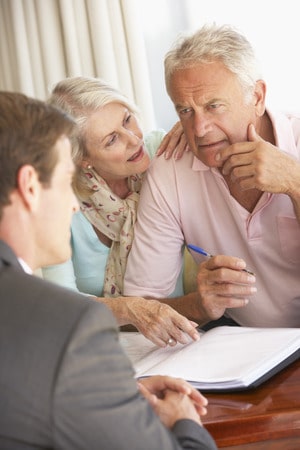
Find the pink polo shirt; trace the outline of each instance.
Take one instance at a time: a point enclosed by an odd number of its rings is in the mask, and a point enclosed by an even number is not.
[[[226,314],[243,326],[282,327],[300,327],[300,228],[290,199],[287,195],[264,193],[252,213],[248,212],[231,196],[226,183],[218,170],[206,166],[188,151],[180,161],[166,160],[162,157],[156,158],[153,162],[144,181],[140,198],[134,242],[129,256],[124,283],[124,294],[162,298],[167,297],[173,290],[182,265],[182,248],[186,242],[203,248],[212,254],[226,254],[243,258],[247,264],[247,268],[255,272],[257,292],[246,307],[227,310]],[[300,160],[300,119],[280,114],[270,115],[274,127],[277,147]],[[206,257],[193,253],[196,262],[200,263]]]

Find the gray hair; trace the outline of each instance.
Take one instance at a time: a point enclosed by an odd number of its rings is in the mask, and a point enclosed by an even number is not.
[[[190,35],[180,36],[174,44],[170,51],[166,54],[164,62],[166,87],[169,94],[170,79],[175,71],[195,66],[202,63],[209,63],[217,60],[222,62],[226,68],[236,75],[245,93],[245,98],[248,102],[254,90],[256,81],[262,78],[259,65],[251,45],[245,37],[232,27],[228,25],[217,26],[215,23],[211,25],[204,25],[201,29]]]
[[[72,116],[77,123],[79,131],[77,136],[72,143],[72,154],[74,162],[77,163],[86,155],[85,138],[85,125],[89,116],[100,108],[110,103],[119,103],[127,107],[130,112],[134,114],[138,114],[138,109],[126,96],[103,80],[99,78],[77,76],[64,79],[57,83],[53,88],[47,102],[58,107]]]
[[[77,167],[73,185],[76,196],[82,199],[88,197],[91,191],[85,187],[84,178],[80,165],[81,160],[87,155],[85,125],[90,115],[104,106],[111,103],[118,103],[124,105],[132,113],[138,115],[138,109],[136,105],[130,102],[128,98],[119,91],[100,78],[77,76],[79,77],[70,77],[62,80],[56,84],[53,88],[47,103],[58,107],[73,117],[78,125],[78,132],[71,141],[72,147],[72,158]]]

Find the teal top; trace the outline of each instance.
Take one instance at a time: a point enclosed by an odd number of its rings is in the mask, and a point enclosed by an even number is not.
[[[103,290],[105,269],[110,248],[106,246],[100,241],[88,219],[79,211],[73,215],[71,226],[71,238],[72,258],[65,263],[46,267],[42,269],[42,275],[46,279],[82,293],[99,297],[103,296]],[[146,135],[145,140],[145,144],[150,157],[153,158],[160,143],[165,134],[164,130],[157,130]],[[180,276],[177,282],[176,289],[170,297],[180,296],[183,295],[183,287],[182,276]]]

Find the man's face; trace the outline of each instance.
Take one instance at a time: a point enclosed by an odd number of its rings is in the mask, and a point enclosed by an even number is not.
[[[42,185],[38,210],[37,231],[37,238],[38,250],[43,260],[41,266],[56,264],[63,262],[70,258],[71,254],[70,239],[70,228],[72,215],[78,208],[78,203],[73,191],[71,184],[74,176],[74,165],[71,156],[71,145],[69,139],[65,137],[61,137],[56,143],[56,147],[58,154],[58,162],[53,173],[50,187],[44,188]]]
[[[246,141],[248,125],[256,122],[255,96],[246,104],[245,97],[240,84],[236,76],[224,67],[221,62],[211,62],[213,63],[202,64],[189,68],[175,71],[170,81],[169,90],[170,95],[180,119],[190,147],[196,157],[209,167],[218,167],[215,157],[218,151],[234,143]]]

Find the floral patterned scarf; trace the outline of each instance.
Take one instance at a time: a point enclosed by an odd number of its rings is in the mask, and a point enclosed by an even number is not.
[[[84,171],[83,182],[92,192],[88,199],[80,201],[80,209],[92,225],[113,241],[106,266],[104,282],[104,297],[114,297],[122,295],[123,287],[123,281],[128,255],[131,248],[133,237],[133,228],[136,221],[136,213],[142,181],[142,175],[136,175],[129,178],[129,184],[130,194],[124,199],[121,198],[114,194],[102,177],[100,177],[92,168]]]

